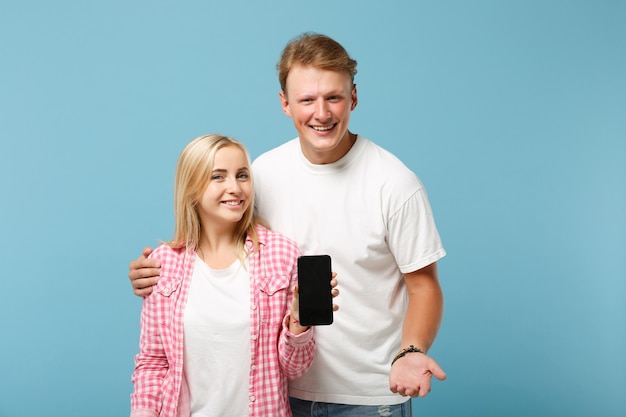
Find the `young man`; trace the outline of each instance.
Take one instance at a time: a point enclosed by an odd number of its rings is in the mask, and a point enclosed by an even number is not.
[[[424,397],[431,389],[431,375],[443,380],[446,374],[426,353],[436,337],[443,313],[443,295],[438,281],[436,263],[445,253],[435,225],[425,190],[417,177],[397,158],[367,139],[348,130],[350,115],[358,103],[355,81],[356,63],[341,45],[327,36],[306,33],[288,43],[277,66],[282,90],[279,94],[283,112],[293,120],[298,137],[260,156],[253,164],[258,214],[276,230],[295,240],[305,254],[329,254],[340,281],[344,301],[333,325],[317,327],[317,354],[309,372],[289,384],[293,416],[411,416],[410,397]],[[156,281],[157,267],[145,259],[149,247],[142,256],[131,263],[129,276],[137,295],[145,295]]]

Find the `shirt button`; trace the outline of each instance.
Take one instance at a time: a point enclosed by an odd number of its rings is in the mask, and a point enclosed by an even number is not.
[[[250,402],[254,402],[255,401],[255,397],[254,395],[250,395],[249,398]]]
[[[253,340],[257,340],[257,336],[258,335],[254,334],[252,335],[251,336],[252,341]]]
[[[254,365],[252,365],[251,368],[252,371],[255,371],[256,370],[256,366]]]

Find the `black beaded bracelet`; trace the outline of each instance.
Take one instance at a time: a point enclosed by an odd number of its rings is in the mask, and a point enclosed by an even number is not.
[[[420,349],[415,347],[414,345],[411,345],[407,348],[405,348],[399,351],[394,358],[391,364],[392,365],[399,359],[406,355],[408,353],[416,352],[425,354],[425,352],[424,351]]]

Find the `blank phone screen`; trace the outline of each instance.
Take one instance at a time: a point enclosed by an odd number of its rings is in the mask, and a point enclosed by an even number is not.
[[[327,325],[333,323],[333,314],[331,288],[330,282],[332,277],[331,266],[331,258],[327,255],[310,255],[298,257],[299,307],[300,323],[305,326],[322,325]]]

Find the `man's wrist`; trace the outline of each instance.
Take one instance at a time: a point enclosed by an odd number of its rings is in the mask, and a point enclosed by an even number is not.
[[[411,353],[420,353],[425,354],[425,351],[412,345],[411,344],[408,348],[404,348],[402,349],[397,353],[392,361],[391,365],[392,365],[399,359],[405,356],[406,354]]]

